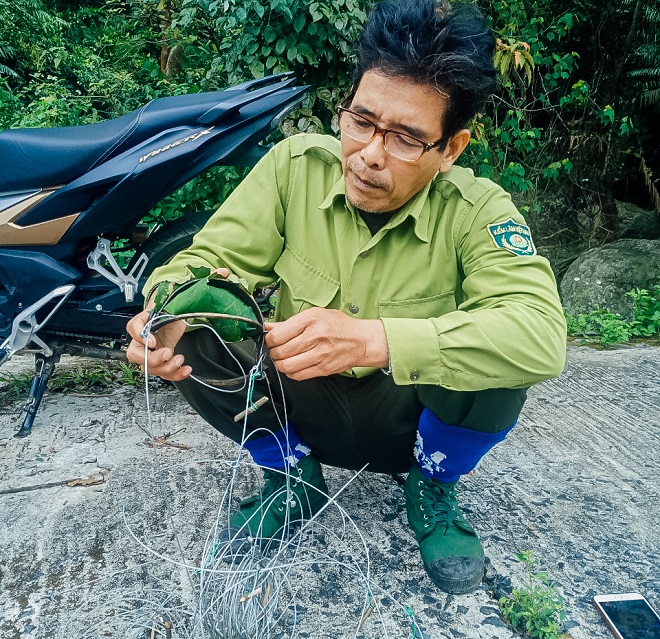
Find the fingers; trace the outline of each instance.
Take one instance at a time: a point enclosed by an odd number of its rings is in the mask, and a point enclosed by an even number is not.
[[[273,360],[275,367],[281,372],[291,379],[298,381],[322,376],[326,376],[337,372],[329,366],[330,362],[327,360],[319,359],[317,353],[310,351],[279,360]]]
[[[376,367],[383,368],[388,363],[388,346],[384,326],[380,320],[360,320],[352,318],[337,310],[312,308],[302,312],[282,322],[266,324],[267,333],[265,340],[271,358],[277,369],[293,379],[299,380],[339,373],[356,366]]]
[[[171,348],[165,347],[146,351],[146,357],[144,345],[136,340],[132,340],[129,345],[126,354],[129,361],[137,363],[146,374],[158,376],[169,381],[180,381],[190,376],[192,368],[186,365],[183,355],[175,354]]]
[[[265,323],[265,327],[267,334],[265,338],[265,342],[269,349],[273,349],[279,346],[286,344],[304,332],[309,326],[311,318],[304,312],[295,315],[283,322]]]
[[[126,353],[128,360],[139,365],[142,370],[148,374],[158,376],[169,381],[180,381],[190,376],[192,367],[185,365],[184,356],[174,353],[174,348],[185,329],[184,322],[176,322],[164,327],[156,334],[149,334],[147,342],[147,349],[145,353],[145,339],[143,335],[143,331],[149,318],[148,311],[143,311],[131,319],[127,325],[127,332],[133,338],[129,344]]]
[[[149,311],[144,310],[132,318],[127,324],[126,329],[131,338],[140,344],[144,346],[144,338],[142,337],[142,333],[149,318]],[[154,335],[150,335],[148,344],[150,348],[154,348],[156,345],[156,339]]]
[[[276,364],[280,361],[305,353],[315,346],[318,348],[318,345],[313,338],[313,336],[303,331],[295,331],[290,338],[291,334],[282,330],[273,330],[266,334],[265,342],[271,358]]]
[[[292,379],[299,380],[328,375],[344,370],[350,366],[342,364],[345,357],[340,352],[339,345],[333,335],[336,331],[335,322],[344,316],[339,312],[326,309],[309,309],[282,322],[266,324],[267,334],[265,340],[270,356],[278,370]],[[337,363],[341,368],[337,369]]]
[[[159,376],[163,379],[170,381],[180,381],[190,376],[192,369],[190,366],[184,365],[185,361],[183,356],[179,354],[174,354],[170,348],[163,348],[149,352],[146,361],[146,367],[143,359],[141,366],[146,374]]]

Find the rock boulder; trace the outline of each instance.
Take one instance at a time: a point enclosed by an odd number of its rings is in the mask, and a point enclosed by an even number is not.
[[[632,203],[616,201],[616,205],[618,213],[619,231],[619,239],[635,238],[640,239],[660,239],[660,215],[657,211],[653,210],[644,209]]]
[[[626,293],[634,288],[650,288],[656,284],[660,284],[660,240],[626,239],[589,250],[576,259],[567,270],[561,282],[560,291],[563,303],[572,312],[584,312],[597,308],[603,308],[626,317],[631,317],[632,305]]]

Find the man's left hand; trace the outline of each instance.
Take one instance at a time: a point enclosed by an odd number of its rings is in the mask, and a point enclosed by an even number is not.
[[[268,332],[265,341],[276,368],[294,380],[300,380],[340,373],[357,366],[383,368],[388,366],[388,349],[384,326],[380,320],[364,320],[352,318],[338,310],[318,308],[310,308],[282,322],[266,323],[265,327]]]

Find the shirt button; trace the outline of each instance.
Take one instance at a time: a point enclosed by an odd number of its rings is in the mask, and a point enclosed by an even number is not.
[[[349,307],[349,311],[353,314],[357,314],[359,312],[359,308],[358,305],[355,304],[351,304]]]
[[[419,378],[419,374],[417,370],[414,370],[410,375],[410,377],[409,377],[411,381],[417,381]]]
[[[367,258],[369,254],[369,252],[367,249],[359,254],[359,257],[363,259]]]

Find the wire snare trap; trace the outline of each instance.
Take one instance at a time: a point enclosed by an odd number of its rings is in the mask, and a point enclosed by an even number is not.
[[[272,398],[283,397],[281,385],[275,389],[265,372],[264,320],[256,302],[235,283],[206,276],[161,295],[146,327],[144,337],[171,322],[183,320],[194,330],[210,331],[236,364],[238,375],[228,381],[195,376],[191,379],[219,393],[233,393],[241,399],[244,410],[236,412],[244,433],[232,460],[204,460],[207,469],[210,461],[221,464],[221,495],[198,562],[186,557],[185,549],[202,542],[193,540],[189,526],[184,540],[172,506],[185,503],[177,477],[181,474],[181,466],[166,466],[161,448],[153,445],[155,498],[144,504],[161,510],[160,520],[166,522],[170,540],[167,552],[154,548],[146,527],[124,520],[133,540],[153,557],[151,563],[162,575],[167,565],[181,576],[178,581],[159,578],[157,585],[144,584],[137,592],[105,593],[89,605],[99,622],[88,627],[82,637],[110,636],[125,639],[275,639],[318,636],[337,637],[402,637],[411,636],[423,636],[409,610],[387,594],[388,607],[380,606],[377,588],[373,585],[368,544],[358,526],[336,500],[344,491],[351,490],[361,471],[353,475],[334,495],[323,495],[325,505],[310,517],[302,517],[295,503],[289,472],[272,470],[283,474],[280,491],[263,499],[278,499],[286,510],[282,529],[266,541],[230,526],[231,513],[235,510],[239,492],[252,492],[259,486],[258,471],[262,469],[248,459],[242,444],[265,429],[248,430],[248,417],[260,409],[257,403],[270,400],[273,409],[283,406],[273,427],[280,430],[287,420],[285,404]],[[235,339],[255,342],[249,350],[251,360],[236,356]],[[148,425],[153,437],[149,386],[145,382]],[[305,482],[303,498],[313,499],[319,489]],[[271,391],[257,400],[253,397],[256,382]],[[292,451],[287,438],[281,449],[283,459],[289,458]],[[224,312],[217,312],[220,297]]]

